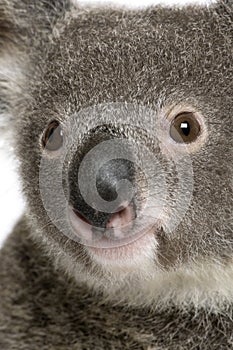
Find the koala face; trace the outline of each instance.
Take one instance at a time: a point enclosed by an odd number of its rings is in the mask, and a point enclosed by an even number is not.
[[[14,79],[2,78],[2,85],[7,86],[7,92],[2,88],[2,99],[10,111],[16,152],[20,160],[20,170],[33,236],[45,246],[57,263],[78,279],[82,279],[94,287],[117,293],[129,293],[132,299],[138,292],[151,293],[159,286],[168,287],[169,281],[185,271],[201,269],[204,264],[226,266],[232,259],[232,189],[231,185],[232,165],[232,5],[226,2],[209,7],[174,9],[158,7],[142,11],[131,11],[115,9],[89,9],[84,11],[69,3],[54,1],[53,12],[46,6],[47,16],[33,21],[19,18],[14,24],[23,30],[17,44],[5,44],[3,74],[11,61],[16,66]],[[12,7],[4,12],[11,20]],[[23,4],[29,19],[30,8]],[[35,12],[41,11],[42,5]]]

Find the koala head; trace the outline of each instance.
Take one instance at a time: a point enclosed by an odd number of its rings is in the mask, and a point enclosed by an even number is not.
[[[107,296],[138,304],[172,300],[176,302],[193,301],[206,303],[211,297],[220,300],[232,298],[233,252],[231,211],[232,207],[232,101],[233,87],[232,42],[233,8],[231,1],[221,1],[209,7],[164,8],[156,7],[143,10],[132,10],[113,8],[81,8],[69,0],[37,1],[0,1],[0,100],[2,124],[11,131],[10,138],[20,162],[20,172],[27,205],[27,214],[33,237],[43,245],[59,268],[95,289],[104,291]],[[226,287],[219,290],[221,283]]]

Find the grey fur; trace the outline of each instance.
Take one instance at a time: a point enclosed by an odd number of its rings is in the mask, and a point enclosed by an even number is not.
[[[232,283],[233,275],[232,186],[232,122],[233,66],[232,61],[233,1],[222,1],[210,7],[189,7],[182,9],[157,7],[139,11],[112,9],[77,9],[67,1],[34,1],[0,0],[0,63],[0,101],[4,122],[12,131],[11,136],[20,164],[20,172],[28,210],[2,249],[0,257],[0,348],[5,350],[90,349],[151,349],[162,350],[195,349],[233,349],[233,302]],[[123,276],[106,269],[92,259],[83,246],[65,237],[48,218],[39,193],[40,136],[51,117],[62,119],[83,108],[101,103],[116,102],[138,103],[158,110],[158,100],[165,106],[182,103],[194,106],[204,117],[207,130],[207,140],[199,149],[191,153],[194,175],[194,191],[191,205],[182,221],[171,237],[163,230],[158,237],[158,259],[154,263],[155,272],[159,267],[160,280],[155,279],[155,284],[163,281],[160,290],[158,285],[150,292],[151,276],[142,276],[135,271]],[[201,260],[207,272],[185,274],[191,264],[194,272]],[[9,56],[17,70],[11,77],[5,73]],[[186,278],[175,286],[169,278],[173,275]],[[220,274],[213,275],[218,267],[226,276],[224,289]],[[207,290],[199,280],[215,287]],[[171,293],[165,298],[167,285]],[[173,172],[169,169],[172,187]],[[169,284],[163,284],[167,275]],[[192,287],[188,291],[187,280]],[[206,281],[201,280],[204,274]]]

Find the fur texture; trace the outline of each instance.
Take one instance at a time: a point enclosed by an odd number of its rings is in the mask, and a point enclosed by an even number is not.
[[[135,11],[107,8],[81,10],[67,0],[41,1],[0,0],[0,82],[1,124],[11,132],[11,139],[20,163],[20,173],[27,206],[27,211],[2,249],[0,256],[0,347],[5,350],[50,349],[154,349],[158,350],[199,349],[233,349],[233,285],[232,174],[232,90],[233,68],[232,61],[233,1],[221,1],[209,7],[164,8],[158,7]],[[186,147],[192,166],[194,186],[190,205],[172,234],[166,227],[173,213],[176,173],[168,152],[182,153],[180,145],[169,145],[161,127],[161,146],[159,151],[147,137],[146,144],[166,168],[169,203],[161,215],[161,231],[153,236],[149,249],[142,245],[131,263],[119,254],[119,264],[100,261],[84,246],[63,235],[49,217],[42,201],[39,184],[40,161],[42,156],[41,137],[49,121],[54,118],[64,123],[75,113],[90,107],[93,112],[90,119],[77,117],[74,124],[83,130],[98,118],[98,111],[92,106],[106,105],[113,124],[121,125],[125,137],[145,143],[143,135],[131,126],[139,120],[128,119],[129,127],[122,127],[126,120],[114,116],[112,105],[117,103],[143,106],[153,111],[159,123],[166,128],[171,114],[189,109],[200,115],[203,132],[198,142]],[[76,151],[72,149],[64,166],[64,172],[69,172],[71,160],[76,159]],[[48,169],[47,176],[52,183],[57,183],[58,174]],[[154,180],[154,190],[159,192],[159,184]],[[146,124],[146,117],[140,121],[142,125]],[[71,178],[77,175],[71,170]],[[60,201],[54,192],[54,200]],[[186,187],[184,198],[189,193]],[[132,113],[137,118],[137,110]]]

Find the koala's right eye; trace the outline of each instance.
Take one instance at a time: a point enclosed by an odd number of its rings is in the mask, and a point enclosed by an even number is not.
[[[43,148],[44,148],[49,151],[56,151],[62,147],[63,143],[63,134],[62,129],[59,122],[55,120],[54,120],[50,122],[45,131],[42,138],[42,142]]]

